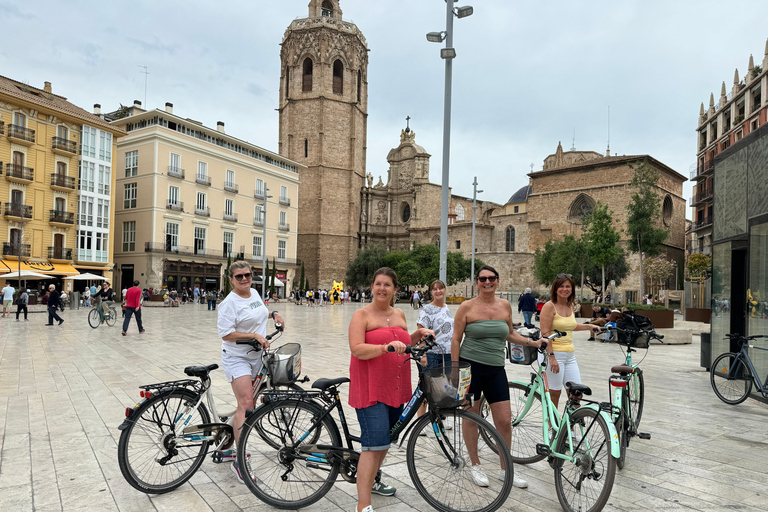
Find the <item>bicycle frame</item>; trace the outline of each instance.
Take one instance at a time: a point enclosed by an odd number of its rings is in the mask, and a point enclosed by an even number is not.
[[[752,378],[759,392],[764,395],[768,392],[768,376],[767,374],[766,379],[764,382],[760,379],[757,371],[749,356],[748,349],[752,348],[765,351],[768,351],[768,348],[759,347],[745,343],[741,345],[741,348],[733,362],[743,360],[750,372]],[[729,372],[738,365],[733,365]],[[727,378],[732,378],[729,374]]]

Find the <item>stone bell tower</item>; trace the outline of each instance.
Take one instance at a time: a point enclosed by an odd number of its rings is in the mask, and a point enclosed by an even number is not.
[[[367,129],[367,76],[368,52],[366,40],[355,24],[343,20],[338,0],[310,0],[308,18],[294,20],[286,30],[281,45],[281,71],[279,103],[279,153],[308,167],[300,173],[298,236],[298,257],[302,260],[311,287],[331,288],[331,281],[344,279],[348,262],[354,258],[360,242],[361,189],[364,185]]]

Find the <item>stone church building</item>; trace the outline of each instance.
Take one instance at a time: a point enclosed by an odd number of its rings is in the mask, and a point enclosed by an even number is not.
[[[401,131],[399,145],[389,152],[386,181],[366,173],[367,101],[367,42],[356,25],[343,20],[338,0],[310,0],[308,17],[294,20],[285,32],[281,47],[280,116],[279,150],[281,154],[308,167],[300,171],[298,251],[311,286],[330,287],[332,281],[342,279],[358,248],[380,244],[391,250],[406,250],[417,244],[439,244],[441,185],[429,182],[429,153],[416,143],[416,134],[408,127]],[[559,143],[556,152],[544,159],[542,170],[529,173],[529,185],[513,193],[505,205],[478,200],[476,214],[476,256],[501,272],[501,290],[516,292],[527,287],[540,288],[533,277],[533,253],[550,239],[581,234],[581,220],[600,200],[613,212],[616,229],[626,229],[626,208],[631,196],[632,166],[645,161],[659,172],[658,190],[662,215],[658,222],[671,230],[665,248],[670,260],[685,254],[685,201],[682,196],[682,185],[686,178],[649,155],[612,156],[591,151],[564,151]],[[449,210],[448,251],[461,251],[466,258],[471,254],[472,198],[452,194]],[[632,273],[618,289],[631,295],[639,290],[638,255],[629,256]],[[469,293],[469,282],[454,286],[452,292]],[[624,232],[620,243],[627,244]]]

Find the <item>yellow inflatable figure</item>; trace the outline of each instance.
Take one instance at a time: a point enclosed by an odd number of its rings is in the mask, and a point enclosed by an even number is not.
[[[340,297],[343,290],[343,282],[336,282],[334,279],[333,286],[329,293],[330,293],[331,305],[342,302],[340,298],[338,300],[334,297],[336,291]]]

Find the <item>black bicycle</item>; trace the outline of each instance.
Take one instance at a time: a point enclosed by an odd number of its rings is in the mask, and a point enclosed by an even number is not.
[[[754,384],[764,398],[768,392],[768,375],[763,383],[748,353],[749,348],[768,351],[768,349],[748,344],[750,340],[766,337],[762,335],[744,336],[737,334],[727,334],[725,339],[735,340],[740,347],[739,353],[728,352],[717,357],[712,365],[710,372],[711,385],[716,395],[726,404],[735,405],[744,402],[748,397]]]
[[[502,437],[488,422],[462,408],[470,378],[469,363],[459,362],[447,367],[429,369],[419,374],[419,384],[390,433],[393,444],[403,434],[401,445],[407,437],[406,460],[409,474],[419,494],[434,508],[441,511],[496,511],[508,497],[513,482],[513,466],[508,447],[497,454],[484,440],[489,437],[496,446],[507,446]],[[352,446],[361,439],[350,434],[339,394],[339,386],[350,381],[346,378],[320,379],[312,385],[317,391],[291,392],[268,392],[264,399],[270,403],[247,415],[238,443],[237,461],[247,486],[259,499],[276,508],[295,509],[308,506],[320,500],[331,488],[339,475],[348,482],[355,483],[359,453]],[[434,337],[428,336],[416,347],[406,347],[411,359],[418,362],[434,344]],[[479,487],[472,478],[472,466],[479,463],[491,476],[487,486]],[[411,424],[420,405],[426,401],[429,406],[428,412]],[[332,415],[337,410],[342,433]]]

